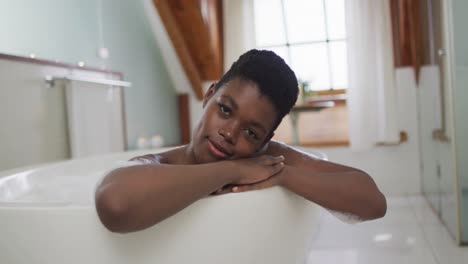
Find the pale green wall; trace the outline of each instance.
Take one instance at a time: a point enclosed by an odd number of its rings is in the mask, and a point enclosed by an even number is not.
[[[29,0],[17,0],[13,1],[5,0],[0,0],[0,52],[5,53],[21,55],[27,55],[32,52],[43,58],[54,59],[58,59],[62,61],[75,62],[82,60],[88,61],[93,64],[97,64],[97,58],[95,55],[98,35],[96,26],[97,22],[97,6],[96,1],[92,0],[76,1],[67,0],[63,1],[57,0],[43,0],[39,1]]]
[[[0,53],[12,54],[26,56],[32,52],[36,54],[38,58],[42,58],[70,63],[85,61],[86,65],[98,67],[104,66],[110,69],[123,72],[126,80],[132,82],[133,86],[125,90],[125,103],[126,109],[128,141],[130,148],[134,147],[137,137],[158,134],[162,135],[168,144],[177,144],[179,139],[178,118],[176,95],[151,29],[143,7],[143,0],[101,0],[103,15],[99,15],[99,0],[43,0],[39,1],[31,0],[0,0]],[[111,58],[105,60],[98,58],[96,54],[100,44],[109,49]],[[100,22],[103,29],[101,35],[98,27]]]

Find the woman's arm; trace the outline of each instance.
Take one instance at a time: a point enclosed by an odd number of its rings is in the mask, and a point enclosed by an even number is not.
[[[371,177],[363,171],[350,167],[319,159],[283,144],[271,141],[266,154],[271,155],[283,155],[285,158],[285,168],[277,175],[260,183],[249,185],[239,186],[233,191],[238,192],[265,188],[277,185],[282,186],[303,197],[326,208],[340,212],[349,213],[363,220],[369,220],[379,218],[384,216],[386,212],[386,200],[384,196],[380,191]]]
[[[227,161],[196,165],[146,164],[120,168],[110,172],[98,186],[95,196],[96,207],[100,220],[110,231],[123,233],[141,230],[153,225],[176,213],[201,198],[206,196],[228,184],[247,184],[262,181],[279,172],[283,167],[282,158],[262,156],[254,159]]]
[[[340,212],[352,214],[361,220],[370,220],[383,217],[386,212],[386,201],[384,196],[378,189],[373,180],[365,173],[355,169],[346,171],[328,172],[320,172],[310,168],[304,167],[298,167],[286,165],[280,178],[280,185],[328,209]],[[318,163],[327,163],[327,161],[321,161]]]

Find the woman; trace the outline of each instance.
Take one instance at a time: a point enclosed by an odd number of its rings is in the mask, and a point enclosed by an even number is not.
[[[176,213],[199,199],[211,194],[222,194],[258,190],[275,186],[281,186],[307,199],[328,209],[350,214],[362,220],[368,220],[383,217],[386,212],[386,200],[369,175],[357,169],[318,159],[312,156],[281,143],[271,140],[278,125],[295,103],[298,93],[298,84],[295,74],[280,57],[270,51],[251,50],[240,57],[218,83],[213,84],[204,95],[203,102],[204,113],[193,133],[191,143],[163,153],[132,158],[145,164],[116,169],[108,174],[99,185],[96,192],[96,208],[101,221],[110,231],[122,233],[141,230],[151,226]]]

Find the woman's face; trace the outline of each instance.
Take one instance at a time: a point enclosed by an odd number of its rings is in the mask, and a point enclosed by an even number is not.
[[[224,159],[233,159],[249,157],[253,155],[258,151],[270,140],[273,135],[272,129],[276,120],[277,114],[273,105],[266,96],[262,96],[256,84],[252,82],[239,79],[233,79],[227,83],[216,91],[212,85],[205,95],[203,103],[205,109],[202,118],[193,133],[193,139],[191,143],[192,152],[197,163],[205,163],[212,162]]]

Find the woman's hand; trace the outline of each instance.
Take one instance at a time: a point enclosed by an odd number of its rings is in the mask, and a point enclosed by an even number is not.
[[[257,183],[241,185],[228,185],[220,189],[213,193],[211,194],[214,195],[219,195],[229,193],[235,193],[251,191],[255,190],[259,190],[281,185],[280,182],[281,175],[282,173],[281,172],[263,181],[257,182]]]
[[[262,180],[251,183],[244,184],[240,183],[236,183],[227,185],[213,193],[213,195],[223,194],[233,192],[243,192],[268,188],[280,185],[284,170],[283,171],[284,165],[284,158],[281,156],[276,158],[276,161],[282,160],[279,163],[281,168],[275,173],[268,177]],[[269,157],[275,159],[274,157],[268,156],[264,157]]]
[[[266,155],[263,155],[258,157],[244,159],[232,160],[234,163],[235,173],[239,173],[239,178],[231,183],[233,185],[241,185],[252,184],[264,181],[278,173],[283,169],[284,165],[284,157],[282,156],[275,157]]]

